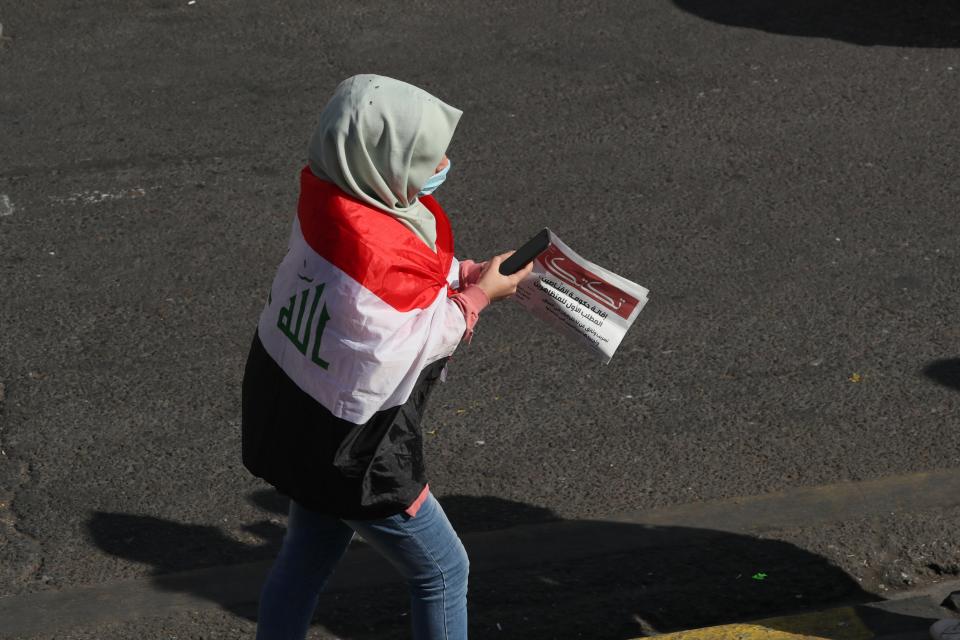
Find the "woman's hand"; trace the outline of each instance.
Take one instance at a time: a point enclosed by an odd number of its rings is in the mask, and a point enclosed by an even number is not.
[[[511,251],[491,258],[483,271],[477,284],[484,292],[491,302],[512,296],[516,292],[517,286],[533,269],[532,261],[522,269],[514,274],[509,276],[502,275],[499,270],[500,264],[512,255],[515,251]]]

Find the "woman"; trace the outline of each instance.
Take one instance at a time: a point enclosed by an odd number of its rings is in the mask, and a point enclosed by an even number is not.
[[[461,113],[417,87],[382,76],[359,75],[342,82],[323,111],[309,149],[309,166],[302,170],[300,198],[287,253],[277,271],[248,357],[243,384],[243,459],[246,467],[291,498],[288,531],[261,595],[257,639],[304,639],[321,591],[355,533],[386,557],[407,580],[411,596],[411,618],[414,639],[467,638],[466,600],[468,560],[461,542],[426,484],[420,423],[427,397],[461,339],[470,338],[479,313],[489,302],[510,296],[531,266],[508,278],[498,272],[506,253],[481,264],[454,259],[450,223],[431,194],[451,169],[445,153]]]

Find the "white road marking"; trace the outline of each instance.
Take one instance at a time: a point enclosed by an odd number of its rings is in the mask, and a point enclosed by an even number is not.
[[[68,205],[81,204],[79,205],[92,204],[98,204],[107,201],[117,200],[127,198],[138,198],[146,195],[146,190],[141,187],[137,187],[129,189],[109,192],[102,192],[98,190],[85,191],[72,194],[66,197],[60,196],[51,196],[52,200],[60,204]]]
[[[0,217],[4,217],[9,216],[13,214],[15,208],[12,202],[9,197],[5,194],[0,194]]]

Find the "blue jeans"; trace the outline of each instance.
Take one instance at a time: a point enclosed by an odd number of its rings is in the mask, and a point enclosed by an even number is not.
[[[308,510],[291,500],[288,526],[279,555],[272,568],[261,593],[256,640],[304,640],[321,592],[356,532],[370,545],[394,565],[408,584],[411,600],[411,621],[414,640],[465,640],[467,636],[467,618],[466,601],[469,564],[465,549],[436,499],[430,494],[413,519],[404,513],[377,520],[342,520]]]

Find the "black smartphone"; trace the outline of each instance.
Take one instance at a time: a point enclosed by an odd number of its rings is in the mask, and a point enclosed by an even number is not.
[[[537,234],[523,245],[513,254],[506,260],[500,264],[499,270],[502,275],[508,276],[513,274],[520,270],[535,259],[540,254],[549,247],[549,230],[545,228]]]

